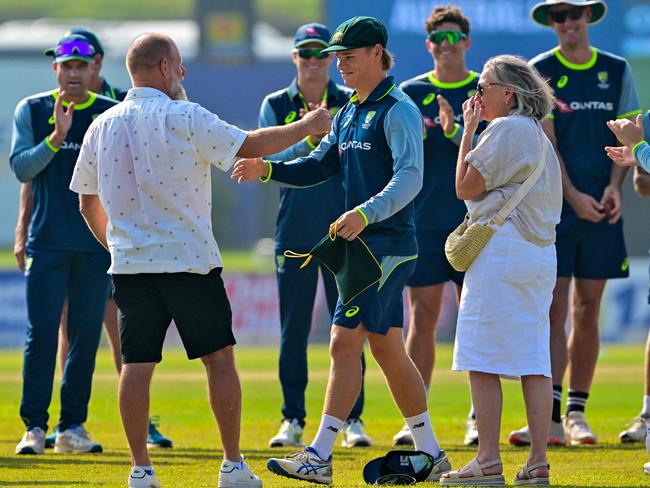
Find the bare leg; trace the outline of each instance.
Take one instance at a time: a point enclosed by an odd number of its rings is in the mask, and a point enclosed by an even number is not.
[[[650,331],[649,331],[647,340],[646,344],[645,355],[645,395],[650,395]]]
[[[241,389],[235,365],[233,346],[228,346],[201,358],[207,371],[209,400],[214,415],[217,422],[224,451],[224,459],[238,462],[241,458],[239,447],[241,410]]]
[[[106,303],[104,318],[104,326],[111,348],[115,367],[119,375],[122,366],[121,357],[121,348],[119,334],[119,329],[117,317],[117,306],[114,300],[108,299]]]
[[[568,359],[566,329],[565,330],[568,313],[569,294],[571,279],[564,277],[558,277],[553,293],[553,298],[550,310],[550,345],[552,376],[552,383],[556,385],[562,385],[564,376],[566,370]]]
[[[599,351],[599,317],[601,298],[607,280],[574,279],[572,327],[569,342],[570,372],[569,385],[571,389],[589,393],[593,378]]]
[[[435,333],[441,305],[444,287],[444,283],[420,287],[408,287],[409,307],[410,322],[406,342],[406,350],[419,372],[426,387],[430,385],[432,372],[435,364]]]
[[[361,324],[354,329],[350,329],[333,324],[330,341],[330,351],[331,361],[329,378],[325,398],[323,413],[339,419],[347,419],[350,412],[359,394],[361,386],[361,365],[359,358],[365,341],[368,336],[368,331]]]
[[[527,416],[531,442],[528,464],[531,465],[538,463],[547,463],[546,452],[550,425],[552,404],[552,383],[550,378],[538,375],[528,375],[521,377],[522,388],[526,405]],[[544,477],[548,476],[548,469],[544,467],[534,470],[533,474],[537,477]]]
[[[499,440],[503,400],[500,379],[498,375],[473,371],[469,374],[473,403],[476,415],[479,444],[476,458],[480,464],[495,460],[500,459]],[[500,474],[503,469],[502,464],[484,470],[486,474]]]
[[[150,466],[151,462],[147,449],[147,435],[149,419],[149,388],[152,375],[155,367],[155,363],[128,363],[123,366],[120,378],[118,396],[121,417],[131,452],[133,466]]]

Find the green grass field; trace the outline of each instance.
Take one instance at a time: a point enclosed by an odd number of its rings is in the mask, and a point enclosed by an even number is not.
[[[116,405],[116,375],[113,370],[108,349],[101,349],[99,356],[87,426],[94,438],[103,442],[104,454],[76,456],[48,454],[36,457],[16,457],[13,452],[23,430],[18,414],[21,386],[21,355],[19,351],[3,351],[0,358],[0,486],[59,487],[125,487],[130,460]],[[605,347],[603,352],[588,409],[591,425],[601,438],[601,445],[585,448],[553,448],[549,455],[554,486],[625,487],[650,486],[650,476],[643,474],[642,466],[649,458],[640,445],[621,445],[616,435],[639,410],[642,392],[642,347]],[[181,351],[169,350],[157,370],[152,389],[152,412],[161,415],[161,430],[174,440],[175,449],[153,451],[153,459],[164,487],[216,487],[220,455],[218,435],[207,403],[204,376],[200,362],[188,362]],[[244,392],[242,448],[248,462],[263,479],[265,487],[306,486],[300,483],[278,477],[265,470],[267,457],[287,452],[268,448],[267,441],[279,426],[281,394],[276,375],[277,354],[274,348],[242,348],[238,350],[237,359]],[[366,462],[390,449],[391,436],[401,427],[401,420],[376,364],[370,360],[366,380],[366,407],[363,418],[376,445],[372,448],[353,450],[335,449],[335,487],[364,486],[360,471]],[[461,445],[468,406],[468,390],[464,374],[450,372],[451,348],[443,345],[440,349],[429,406],[435,429],[455,468],[473,458],[474,450]],[[313,437],[320,413],[329,362],[325,346],[314,346],[310,355],[310,382],[307,393],[308,421],[305,438]],[[525,421],[521,392],[517,382],[504,380],[503,442],[509,431],[522,425]],[[502,455],[507,480],[511,483],[518,466],[526,460],[525,450],[504,445]],[[58,396],[56,392],[50,412],[58,412]]]

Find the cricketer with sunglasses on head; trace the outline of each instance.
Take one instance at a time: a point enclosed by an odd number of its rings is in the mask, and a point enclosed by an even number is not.
[[[536,23],[554,30],[559,42],[558,46],[533,58],[530,62],[551,85],[556,95],[556,107],[542,125],[554,145],[561,165],[564,202],[560,222],[556,228],[557,278],[550,313],[550,335],[554,398],[549,443],[580,445],[597,443],[597,437],[586,422],[585,412],[599,351],[599,316],[600,302],[607,279],[628,277],[629,272],[621,215],[621,191],[627,170],[612,164],[604,150],[604,146],[615,146],[618,142],[606,125],[607,121],[619,118],[633,118],[640,113],[640,105],[631,69],[625,59],[590,46],[588,28],[605,17],[608,8],[603,0],[547,0],[534,6],[530,14]],[[561,414],[562,386],[569,356],[570,356],[568,397],[564,419]],[[530,438],[526,427],[511,433],[510,442],[517,445],[529,444]],[[567,342],[565,329],[570,293],[572,297],[571,333]]]
[[[28,430],[16,448],[16,454],[42,454],[48,425],[48,412],[53,386],[59,324],[64,301],[68,299],[68,336],[71,344],[61,385],[61,408],[54,452],[101,452],[102,446],[90,439],[82,426],[86,420],[96,353],[99,342],[109,282],[107,271],[110,261],[109,255],[93,237],[78,210],[78,198],[68,187],[84,136],[93,119],[118,102],[88,91],[95,48],[81,35],[69,35],[59,40],[56,46],[45,52],[54,58],[52,66],[58,85],[57,89],[31,96],[20,101],[15,111],[10,159],[11,169],[21,182],[32,181],[34,206],[30,225],[25,269],[28,319],[27,336],[24,355],[23,386],[20,414]]]
[[[290,250],[305,254],[323,237],[325,229],[344,212],[344,191],[340,174],[322,184],[307,188],[295,188],[281,187],[275,237],[275,264],[280,306],[281,336],[279,358],[279,376],[283,392],[282,421],[279,432],[269,440],[270,447],[301,446],[306,414],[305,405],[305,391],[308,379],[307,348],[318,279],[319,265],[315,259],[305,268],[301,269],[298,260],[285,260],[284,251]],[[330,33],[325,25],[310,22],[297,29],[291,54],[298,75],[289,86],[266,96],[262,103],[259,116],[259,127],[288,124],[300,119],[308,110],[324,104],[333,115],[346,104],[352,94],[352,90],[329,79],[329,68],[333,58],[332,53],[320,53],[329,45]],[[372,440],[365,433],[360,418],[363,408],[363,388],[343,430],[345,447],[369,446]],[[307,155],[318,145],[319,139],[308,138],[277,154],[269,155],[267,159],[289,161]],[[333,275],[320,267],[329,311],[331,316],[336,306],[338,294]],[[365,372],[365,362],[362,354],[362,368]]]

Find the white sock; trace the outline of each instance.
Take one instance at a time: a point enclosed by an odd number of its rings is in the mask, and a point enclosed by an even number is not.
[[[643,409],[641,413],[644,416],[650,416],[650,395],[646,395],[644,396],[643,405]]]
[[[441,449],[433,431],[428,409],[426,411],[413,417],[405,418],[405,421],[409,428],[415,445],[415,450],[423,451],[431,455],[436,459],[439,455]]]
[[[154,475],[155,473],[155,469],[154,471],[153,465],[149,465],[151,466],[135,466],[131,469],[134,470],[144,470],[151,471]]]
[[[473,404],[472,404],[470,408],[470,410],[468,414],[468,418],[476,419],[474,418],[476,418],[475,410]]]
[[[340,430],[344,426],[344,421],[332,416],[323,413],[319,428],[315,437],[309,447],[315,450],[319,457],[324,460],[328,460],[332,453],[333,447]]]

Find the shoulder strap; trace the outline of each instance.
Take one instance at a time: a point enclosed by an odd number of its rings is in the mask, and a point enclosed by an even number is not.
[[[517,190],[507,201],[499,211],[492,217],[491,222],[499,227],[503,225],[510,214],[527,194],[537,181],[541,175],[545,167],[548,143],[542,128],[539,126],[540,134],[540,138],[542,146],[542,151],[540,160],[536,168],[520,186]]]

